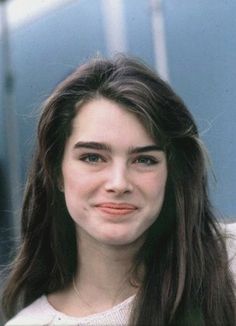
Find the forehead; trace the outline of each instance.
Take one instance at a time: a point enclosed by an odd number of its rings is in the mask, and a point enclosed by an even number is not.
[[[71,138],[80,138],[80,140],[87,140],[87,137],[91,137],[92,139],[97,141],[118,140],[122,141],[126,140],[144,143],[155,143],[151,136],[149,134],[139,118],[127,108],[110,100],[103,98],[99,98],[90,101],[80,106],[76,115],[72,123],[72,129]]]

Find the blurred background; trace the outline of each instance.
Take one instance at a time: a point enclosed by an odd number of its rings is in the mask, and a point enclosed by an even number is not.
[[[31,158],[40,103],[47,97],[55,86],[60,81],[78,65],[98,53],[108,57],[118,52],[124,52],[142,59],[157,71],[168,82],[183,99],[195,117],[203,140],[209,151],[216,180],[211,179],[211,196],[220,218],[236,222],[236,199],[235,195],[236,175],[236,108],[236,21],[235,17],[236,7],[236,0],[125,0],[33,0],[12,0],[6,1],[0,0],[0,7],[0,225],[0,265],[4,266],[9,260],[10,254],[14,248],[19,231],[19,210],[28,166]]]

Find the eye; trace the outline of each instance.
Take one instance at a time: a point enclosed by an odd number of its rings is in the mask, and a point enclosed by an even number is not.
[[[85,154],[79,158],[81,159],[79,160],[86,162],[90,164],[94,164],[102,162],[106,161],[105,160],[101,155],[94,153],[87,153],[89,154]]]
[[[136,163],[146,166],[150,166],[154,165],[158,163],[158,161],[155,157],[149,156],[140,156],[134,160],[134,163]]]

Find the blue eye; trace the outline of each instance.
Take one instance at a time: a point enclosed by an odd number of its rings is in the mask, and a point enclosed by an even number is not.
[[[135,161],[135,163],[136,163],[148,166],[154,165],[158,163],[158,160],[156,158],[148,156],[142,156],[138,157]]]
[[[99,155],[95,153],[91,153],[83,155],[80,159],[81,160],[88,163],[93,164],[99,163],[104,161],[104,159]]]

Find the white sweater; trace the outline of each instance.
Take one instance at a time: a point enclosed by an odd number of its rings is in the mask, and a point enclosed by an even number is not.
[[[83,326],[87,325],[96,326],[124,326],[128,324],[128,321],[131,310],[134,295],[126,300],[110,309],[103,312],[94,314],[89,316],[77,318],[66,315],[54,309],[50,304],[47,299],[45,295],[44,295],[25,308],[6,324],[5,326],[47,326],[51,325],[72,326]]]
[[[6,326],[47,326],[51,325],[56,326],[56,325],[67,326],[85,326],[89,325],[94,326],[127,326],[133,302],[135,296],[130,297],[121,303],[106,311],[88,316],[79,318],[68,316],[54,309],[49,303],[45,295],[44,295],[18,313],[14,318],[7,322]],[[227,240],[227,247],[231,270],[232,270],[236,282],[236,223],[221,226],[225,229],[227,234],[232,235],[232,239]]]

